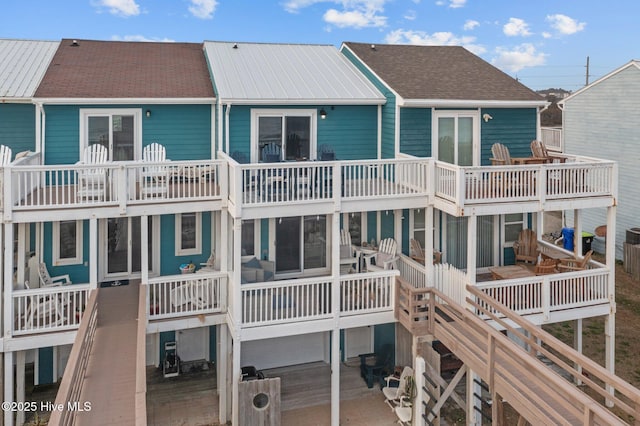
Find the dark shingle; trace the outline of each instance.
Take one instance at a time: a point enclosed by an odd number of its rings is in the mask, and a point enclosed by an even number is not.
[[[344,44],[350,49],[397,93],[405,99],[480,100],[515,101],[540,101],[541,97],[533,91],[498,69],[462,47],[454,46],[376,45],[373,49],[371,44],[346,42]]]
[[[163,43],[78,40],[75,46],[73,40],[63,39],[35,95],[41,98],[213,98],[214,93],[201,43]]]

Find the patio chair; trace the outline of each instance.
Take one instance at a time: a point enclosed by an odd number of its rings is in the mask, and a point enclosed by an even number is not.
[[[10,164],[11,163],[12,151],[10,147],[4,145],[0,145],[0,166],[5,166]]]
[[[319,146],[318,151],[318,159],[321,161],[334,161],[336,160],[336,156],[333,148],[331,145],[323,144]]]
[[[361,376],[365,381],[368,388],[372,388],[374,383],[376,380],[382,383],[383,378],[388,375],[393,371],[394,353],[394,347],[390,344],[383,344],[377,352],[371,353],[359,354]]]
[[[364,256],[367,271],[377,271],[393,269],[397,269],[397,261],[399,257],[397,254],[397,242],[392,238],[388,238],[382,240],[376,253],[369,254]]]
[[[424,264],[425,260],[425,255],[424,250],[421,245],[420,241],[414,239],[410,239],[410,257],[418,262]],[[442,257],[442,252],[434,250],[433,255],[433,264],[437,264],[441,263]]]
[[[93,144],[88,146],[84,150],[82,160],[76,164],[95,165],[97,167],[88,168],[84,168],[78,171],[78,180],[79,184],[78,197],[86,199],[93,199],[104,200],[107,180],[107,173],[106,169],[103,165],[108,162],[108,152],[105,146],[98,144]]]
[[[409,397],[405,395],[401,396],[399,405],[395,407],[395,413],[398,418],[398,423],[404,426],[408,426],[411,424],[412,414],[412,403]],[[429,394],[425,393],[426,397],[429,398]]]
[[[530,229],[523,229],[519,235],[518,240],[513,243],[513,251],[514,249],[516,263],[519,261],[527,263],[528,262],[536,264],[538,260],[539,250],[537,246],[537,237],[535,232]]]
[[[240,164],[248,164],[249,160],[248,156],[245,152],[235,151],[230,154],[230,155],[234,160]]]
[[[281,150],[280,146],[274,143],[269,143],[264,146],[261,154],[261,158],[263,162],[278,162],[282,161],[281,154]]]
[[[543,158],[545,163],[552,163],[556,162],[561,163],[566,163],[566,158],[564,157],[556,156],[549,154],[544,143],[538,140],[533,140],[530,145],[532,156],[538,158]]]
[[[490,160],[491,160],[492,165],[505,165],[528,164],[541,164],[545,162],[545,158],[527,157],[511,157],[509,150],[506,146],[500,143],[496,143],[492,145],[491,151],[493,156]]]
[[[359,259],[358,254],[354,246],[351,241],[351,236],[349,231],[341,228],[340,253],[340,262],[341,274],[348,273],[352,268],[355,264],[355,270],[359,272]]]
[[[47,267],[45,263],[41,262],[39,265],[39,275],[40,279],[41,287],[51,287],[64,285],[68,285],[72,284],[69,274],[60,275],[60,276],[51,277],[48,271]]]
[[[23,318],[26,330],[35,327],[62,325],[64,321],[64,306],[61,300],[57,297],[44,296],[33,300],[33,302],[28,306]]]
[[[166,195],[168,192],[168,186],[170,175],[168,167],[161,165],[154,165],[152,166],[143,166],[141,173],[141,191],[144,196]],[[166,148],[162,145],[154,142],[144,147],[143,151],[142,160],[144,162],[157,163],[166,162]]]
[[[400,406],[400,401],[402,396],[407,395],[407,389],[413,374],[412,368],[405,365],[399,378],[393,375],[392,375],[385,378],[386,386],[382,389],[385,397],[385,401],[391,408],[393,410],[398,406]],[[392,387],[391,384],[397,384],[397,387]]]
[[[594,250],[589,250],[582,259],[575,258],[565,259],[559,259],[559,264],[558,262],[557,269],[561,272],[565,272],[578,271],[587,269],[588,262],[590,261]]]
[[[542,259],[539,263],[535,265],[534,272],[537,275],[543,275],[552,274],[556,272],[556,267],[557,261],[554,259]]]

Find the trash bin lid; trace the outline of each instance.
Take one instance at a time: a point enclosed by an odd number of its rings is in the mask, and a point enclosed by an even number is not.
[[[582,237],[585,238],[593,238],[594,236],[594,234],[584,231],[582,233]]]

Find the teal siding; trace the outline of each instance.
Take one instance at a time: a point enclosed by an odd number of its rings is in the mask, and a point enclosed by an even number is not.
[[[0,103],[0,144],[8,146],[12,149],[13,156],[18,153],[26,150],[35,151],[35,106],[30,104],[18,104]]]
[[[161,367],[164,361],[165,353],[164,346],[166,342],[176,342],[176,331],[167,331],[160,333],[159,346],[159,355],[160,353],[159,360],[160,364],[159,367]],[[180,351],[180,349],[178,346],[177,350]]]
[[[193,262],[198,268],[200,263],[204,263],[209,258],[211,251],[211,215],[207,212],[202,212],[202,253],[198,255],[175,256],[176,245],[175,236],[175,215],[164,215],[160,217],[160,226],[161,230],[160,247],[161,252],[160,257],[160,275],[171,275],[179,273],[179,266],[184,263]]]
[[[534,108],[523,108],[519,109],[482,109],[480,116],[486,113],[490,114],[494,118],[487,123],[481,122],[481,165],[490,165],[491,151],[492,144],[499,142],[507,146],[512,157],[527,157],[531,156],[530,144],[532,140],[536,138],[537,132],[536,124],[537,122],[537,110]]]
[[[400,152],[411,155],[421,157],[430,157],[432,152],[431,137],[432,127],[431,108],[400,108]]]
[[[402,213],[403,218],[407,218],[404,220],[402,220],[402,245],[401,250],[405,255],[409,255],[410,251],[409,250],[409,242],[410,238],[409,231],[409,221],[408,219],[410,214],[410,210],[403,210]]]
[[[384,324],[374,325],[374,352],[379,352],[383,345],[388,344],[392,344],[395,348],[395,323],[388,323]],[[394,359],[394,365],[395,363],[395,357]]]
[[[216,330],[216,326],[209,326],[209,361],[214,363],[217,362],[217,349]]]
[[[142,147],[154,141],[163,144],[166,148],[168,158],[174,160],[203,159],[211,158],[211,105],[97,105],[95,106],[82,106],[82,108],[125,108],[132,109],[139,108],[143,111],[142,124]],[[46,112],[45,155],[46,164],[72,164],[80,160],[80,106],[72,105],[49,105],[44,107]],[[149,109],[152,117],[147,118],[144,112]]]
[[[377,106],[357,106],[340,105],[332,107],[324,107],[328,117],[322,121],[318,116],[317,125],[317,146],[324,144],[332,145],[339,160],[375,158],[377,151]],[[315,109],[319,111],[321,107],[304,105],[287,107],[254,105],[255,106],[232,106],[229,119],[229,136],[230,142],[229,153],[240,152],[245,153],[250,159],[251,145],[251,109],[276,109],[280,110],[293,109]]]
[[[89,261],[89,220],[83,221],[83,244],[82,263],[74,265],[53,266],[52,257],[53,246],[54,242],[53,237],[53,227],[52,222],[44,222],[44,235],[43,260],[47,265],[48,272],[52,276],[56,276],[68,274],[73,284],[89,283],[89,267],[83,263]]]
[[[381,149],[381,154],[382,158],[395,158],[395,128],[396,114],[395,110],[396,106],[396,95],[381,81],[356,57],[348,49],[342,49],[341,53],[354,64],[359,71],[365,75],[386,98],[386,103],[382,106],[381,119],[382,134]]]
[[[38,381],[40,385],[53,383],[56,381],[53,377],[53,347],[46,347],[37,349],[38,363]]]

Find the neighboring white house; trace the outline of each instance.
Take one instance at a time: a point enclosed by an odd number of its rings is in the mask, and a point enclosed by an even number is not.
[[[633,60],[578,91],[560,102],[563,113],[564,147],[566,152],[579,152],[585,156],[609,159],[618,162],[619,172],[619,191],[616,233],[616,258],[621,259],[623,255],[623,243],[626,237],[626,229],[640,227],[640,89],[640,61]],[[583,231],[593,232],[596,227],[606,223],[606,209],[588,209],[583,212],[582,227]]]

